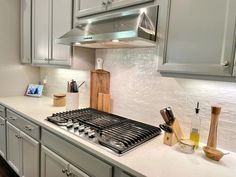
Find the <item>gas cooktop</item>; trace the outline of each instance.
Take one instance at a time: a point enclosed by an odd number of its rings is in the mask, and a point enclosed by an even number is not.
[[[51,116],[47,117],[47,120],[76,135],[112,151],[118,154],[122,154],[147,141],[161,134],[160,128],[156,127],[136,121],[132,120],[116,115],[99,111],[95,109],[89,108],[85,108],[71,111],[56,113]]]

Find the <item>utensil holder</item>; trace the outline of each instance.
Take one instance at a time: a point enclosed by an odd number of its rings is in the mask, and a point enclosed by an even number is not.
[[[173,133],[169,133],[165,132],[164,134],[164,138],[163,143],[167,145],[171,146],[175,145],[178,141],[185,138],[185,136],[183,132],[179,123],[178,119],[175,119],[175,120],[171,126],[171,127],[173,131]]]
[[[67,112],[69,110],[74,110],[79,109],[79,93],[69,93],[69,91],[66,95],[66,108]]]

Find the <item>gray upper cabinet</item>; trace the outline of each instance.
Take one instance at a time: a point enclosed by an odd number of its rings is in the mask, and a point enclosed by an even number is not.
[[[66,66],[71,64],[71,47],[55,43],[55,40],[67,32],[72,28],[72,15],[73,13],[72,0],[34,0],[32,9],[33,14],[32,37],[32,41],[33,53],[32,64],[41,64],[62,65],[66,65]]]
[[[31,16],[32,18],[31,11],[32,13],[31,8],[31,0],[21,0],[21,62],[24,63],[31,63],[31,23],[32,21]]]
[[[139,4],[154,1],[152,0],[75,0],[75,3],[76,17],[81,17],[94,14],[103,12],[107,11],[121,8]]]
[[[52,0],[52,27],[52,49],[51,53],[52,53],[50,64],[63,65],[70,65],[71,63],[71,47],[66,45],[56,44],[55,41],[57,39],[63,35],[67,32],[71,30],[72,26],[72,0]]]
[[[3,119],[0,115],[0,154],[5,160],[6,158],[6,130],[5,119]]]
[[[193,74],[228,76],[232,76],[233,72],[235,48],[236,12],[236,0],[230,0],[224,1],[220,0],[167,0],[162,2],[160,7],[159,30],[159,35],[160,39],[159,48],[159,71],[163,72]]]
[[[50,50],[49,52],[50,46],[50,40],[51,42],[50,35],[51,27],[49,24],[50,21],[49,16],[50,18],[49,11],[50,5],[49,0],[35,0],[31,2],[33,3],[32,10],[33,19],[32,24],[33,22],[32,29],[32,53],[33,51],[32,62],[34,64],[48,64],[48,63],[50,56],[49,57]]]

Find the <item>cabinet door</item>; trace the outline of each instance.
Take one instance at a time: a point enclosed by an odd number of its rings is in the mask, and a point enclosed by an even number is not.
[[[76,17],[80,17],[89,15],[98,13],[106,11],[106,0],[75,0],[75,5]]]
[[[159,70],[166,72],[180,73],[201,74],[210,75],[231,76],[233,67],[233,59],[235,47],[235,32],[236,0],[230,0],[226,1],[218,0],[168,0],[163,2],[160,7],[160,19],[159,23],[160,45]]]
[[[60,44],[56,44],[56,39],[57,39],[72,29],[72,7],[72,0],[52,0],[52,45],[51,43],[52,50],[51,48],[52,53],[50,64],[57,65],[70,65],[71,57],[71,47],[69,46],[64,45]]]
[[[112,10],[130,6],[153,1],[155,0],[76,0],[76,4],[75,2],[76,8],[76,12],[77,10],[76,16],[79,17],[90,15],[103,12],[108,10]]]
[[[5,118],[4,120],[1,116],[0,118],[0,154],[5,160],[6,158],[6,131]]]
[[[21,166],[22,164],[20,160],[20,153],[21,151],[20,146],[21,148],[20,131],[18,129],[9,123],[7,123],[7,160],[9,164],[17,174],[21,175]]]
[[[155,0],[109,0],[107,1],[108,3],[108,10],[111,10],[121,8],[135,5],[143,3],[145,3],[150,2]]]
[[[50,1],[51,0],[33,0],[32,3],[33,3],[32,10],[32,19],[33,17],[32,24],[32,53],[33,51],[32,58],[32,63],[35,64],[47,64],[49,60],[50,49],[49,47],[51,34],[50,33],[51,29],[50,22],[50,16],[49,11],[51,6]]]
[[[25,133],[21,132],[22,142],[22,146],[21,151],[22,149],[21,155],[22,159],[21,164],[22,162],[22,177],[39,177],[39,142],[36,141],[27,135]]]
[[[21,62],[24,63],[31,63],[31,16],[32,18],[31,11],[31,0],[21,0]]]
[[[70,164],[69,167],[69,172],[71,175],[71,177],[89,177],[89,176],[77,168]]]
[[[69,171],[68,170],[69,163],[67,162],[63,159],[48,149],[46,147],[42,146],[41,157],[41,177],[64,177],[68,176],[65,174]]]

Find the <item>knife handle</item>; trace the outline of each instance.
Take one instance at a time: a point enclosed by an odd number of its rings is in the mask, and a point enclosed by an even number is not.
[[[164,120],[167,125],[170,125],[171,123],[166,113],[165,109],[161,109],[163,110],[160,110],[160,114],[161,114]]]
[[[169,106],[168,108],[166,108],[165,107],[166,113],[171,124],[173,124],[173,123],[175,120],[175,118],[172,110]]]

